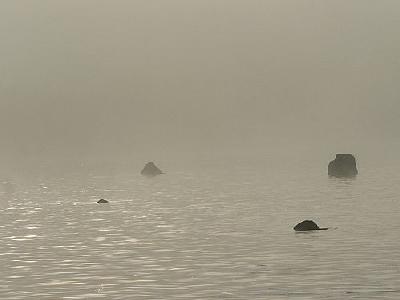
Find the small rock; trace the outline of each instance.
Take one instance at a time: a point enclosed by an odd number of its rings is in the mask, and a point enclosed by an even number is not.
[[[147,163],[141,172],[141,175],[148,177],[152,177],[163,174],[163,172],[152,162],[148,162],[150,163]]]
[[[98,203],[110,203],[108,201],[104,199],[100,199],[100,200],[96,202]]]
[[[314,221],[310,220],[305,220],[295,226],[293,229],[296,231],[303,231],[320,230],[326,230],[329,228],[320,228]]]

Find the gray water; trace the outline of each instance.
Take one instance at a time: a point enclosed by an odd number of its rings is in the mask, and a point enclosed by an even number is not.
[[[15,177],[2,184],[0,215],[0,299],[288,299],[400,299],[400,217],[399,202],[400,182],[396,168],[389,164],[382,166],[364,163],[359,166],[360,174],[355,180],[328,179],[324,161],[296,163],[263,163],[260,167],[256,164],[236,163],[228,167],[222,163],[196,169],[171,167],[167,174],[153,179],[142,178],[135,169],[130,172],[70,174],[19,179]],[[321,226],[331,228],[327,232],[295,233],[291,228],[302,219],[313,219]],[[110,204],[95,204],[99,198],[109,199]]]

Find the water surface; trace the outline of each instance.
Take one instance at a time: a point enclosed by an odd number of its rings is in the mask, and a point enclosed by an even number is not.
[[[63,176],[39,176],[28,180],[15,178],[11,183],[3,184],[0,215],[0,262],[1,268],[0,299],[287,299],[400,299],[400,213],[398,201],[400,183],[394,167],[370,168],[366,166],[360,167],[360,176],[354,180],[328,179],[323,163],[306,163],[296,165],[265,165],[260,166],[241,164],[228,168],[211,164],[208,168],[192,170],[173,170],[162,176],[148,180],[134,172],[109,175],[104,173],[70,174]],[[302,219],[313,219],[321,226],[331,228],[327,232],[295,233],[291,228]],[[95,204],[99,198],[109,199],[110,204]]]

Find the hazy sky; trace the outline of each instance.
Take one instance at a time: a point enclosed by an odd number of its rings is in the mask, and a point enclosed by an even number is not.
[[[396,0],[181,0],[1,0],[0,5],[0,130],[2,158],[69,157],[80,159],[99,156],[127,155],[144,157],[186,152],[253,151],[266,152],[273,148],[307,147],[314,144],[333,151],[359,151],[360,145],[397,145],[400,125],[399,81],[400,75],[400,2]]]

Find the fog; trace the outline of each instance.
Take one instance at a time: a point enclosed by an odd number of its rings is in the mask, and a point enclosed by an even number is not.
[[[131,0],[53,0],[27,1],[3,0],[0,4],[0,115],[1,161],[3,166],[31,162],[40,162],[131,161],[165,160],[169,158],[223,157],[227,155],[260,156],[270,153],[305,153],[313,148],[326,155],[343,151],[359,153],[381,150],[394,153],[400,149],[398,136],[400,104],[398,100],[400,67],[400,3],[395,0],[291,0],[241,0]]]

